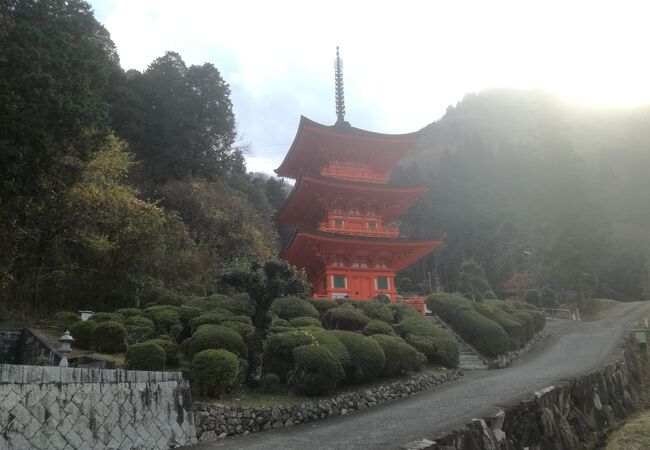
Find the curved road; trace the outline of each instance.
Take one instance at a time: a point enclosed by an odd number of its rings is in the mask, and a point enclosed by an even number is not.
[[[532,352],[507,369],[469,372],[460,380],[438,386],[432,390],[380,406],[320,421],[194,446],[193,450],[226,449],[394,449],[408,442],[432,437],[467,423],[472,419],[490,414],[498,406],[515,402],[540,389],[553,384],[562,379],[582,374],[608,362],[619,352],[624,332],[631,328],[632,323],[650,312],[650,302],[625,303],[605,319],[589,322],[549,321],[547,327],[551,334]]]

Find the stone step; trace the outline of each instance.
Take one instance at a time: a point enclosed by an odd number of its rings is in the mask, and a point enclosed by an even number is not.
[[[428,321],[433,324],[447,330],[456,338],[459,351],[459,368],[466,370],[485,370],[489,368],[482,358],[457,335],[451,327],[434,314],[429,316],[425,316]]]

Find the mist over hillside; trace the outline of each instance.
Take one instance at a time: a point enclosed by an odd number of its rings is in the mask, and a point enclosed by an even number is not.
[[[401,275],[410,279],[411,283],[428,288],[431,273],[433,289],[458,290],[458,269],[463,260],[474,259],[484,267],[494,290],[501,291],[504,283],[515,273],[531,273],[531,287],[551,286],[565,298],[574,294],[579,298],[593,295],[635,300],[647,295],[650,240],[649,180],[647,175],[650,162],[650,107],[610,110],[575,105],[544,91],[534,90],[495,89],[468,95],[439,120],[425,127],[419,143],[393,173],[393,182],[407,184],[427,184],[431,189],[402,219],[402,229],[409,237],[426,238],[434,231],[447,231],[446,246]]]

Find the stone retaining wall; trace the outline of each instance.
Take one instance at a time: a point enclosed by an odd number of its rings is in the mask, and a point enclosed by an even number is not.
[[[197,442],[189,386],[180,373],[113,370],[27,366],[2,364],[0,368],[0,449],[129,449],[163,449]]]
[[[298,424],[340,415],[367,408],[408,396],[431,388],[436,385],[459,378],[461,374],[459,370],[442,369],[440,370],[415,374],[403,380],[383,385],[374,386],[369,388],[344,392],[330,398],[313,400],[290,406],[258,409],[224,405],[220,403],[195,403],[194,408],[198,441],[204,442],[232,436]]]
[[[581,377],[565,381],[556,386],[551,386],[535,393],[532,397],[518,404],[505,409],[492,416],[474,420],[464,427],[433,439],[409,443],[402,448],[408,449],[467,450],[483,449],[488,450],[514,450],[518,449],[541,450],[573,450],[591,438],[594,432],[603,431],[642,407],[648,391],[648,372],[650,365],[647,353],[639,350],[634,344],[628,343],[625,351],[612,364]]]

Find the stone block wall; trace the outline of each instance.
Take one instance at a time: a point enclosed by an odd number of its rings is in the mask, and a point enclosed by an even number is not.
[[[249,408],[237,406],[229,406],[219,403],[195,403],[194,407],[197,435],[200,442],[207,442],[227,437],[314,421],[333,416],[344,415],[354,411],[371,407],[405,397],[431,388],[436,385],[459,378],[461,374],[459,370],[441,369],[440,370],[415,374],[403,380],[363,389],[347,391],[328,398],[317,399],[290,406],[267,408]]]
[[[564,381],[556,386],[550,386],[536,393],[529,399],[504,409],[492,416],[474,420],[462,428],[431,439],[409,443],[402,448],[409,449],[462,450],[484,449],[489,450],[513,450],[526,448],[530,450],[572,450],[578,448],[596,433],[607,429],[639,409],[644,404],[643,399],[647,397],[649,388],[648,372],[650,365],[648,354],[632,344],[628,344],[627,349],[612,363],[587,375]]]
[[[197,442],[189,386],[180,373],[113,370],[27,366],[2,364],[0,371],[0,449],[131,449],[165,449]]]

